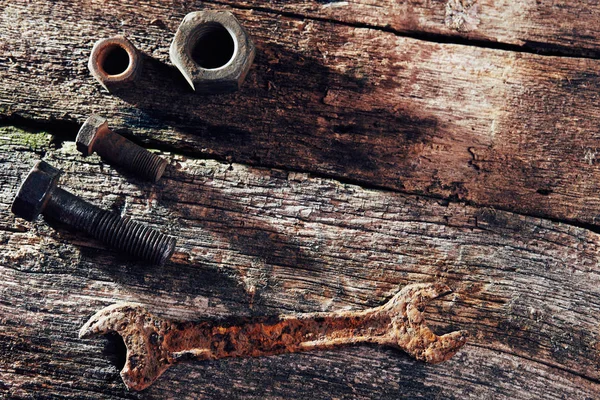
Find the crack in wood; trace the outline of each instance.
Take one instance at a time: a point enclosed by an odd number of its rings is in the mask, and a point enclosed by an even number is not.
[[[600,59],[600,51],[592,48],[580,47],[573,45],[569,46],[546,42],[525,39],[522,44],[515,44],[499,41],[489,40],[449,33],[437,33],[424,30],[413,30],[409,28],[402,30],[383,25],[338,19],[331,17],[320,17],[314,14],[285,11],[255,4],[247,5],[215,0],[209,0],[205,2],[230,7],[234,9],[256,11],[301,20],[309,20],[357,28],[368,29],[390,33],[400,37],[405,37],[428,42],[443,44],[451,44],[520,53],[526,53],[554,57]]]
[[[587,223],[571,219],[553,218],[543,214],[535,213],[528,214],[516,212],[508,208],[500,207],[494,207],[454,196],[445,197],[425,194],[417,194],[380,185],[366,183],[360,180],[350,179],[346,177],[333,174],[325,174],[307,170],[300,170],[262,163],[254,163],[236,163],[242,165],[276,171],[282,171],[286,174],[307,174],[312,178],[331,179],[343,184],[355,185],[364,189],[412,195],[419,198],[440,200],[458,204],[463,204],[484,210],[491,209],[513,212],[513,214],[528,217],[539,217],[546,220],[585,229],[600,235],[600,224]],[[74,140],[80,125],[70,120],[53,119],[49,120],[42,120],[23,117],[17,114],[13,114],[7,118],[0,118],[0,126],[14,127],[29,130],[33,133],[49,133],[53,136],[50,142],[53,146],[48,149],[61,147],[63,142]],[[153,142],[150,149],[168,153],[174,155],[184,156],[196,160],[210,160],[220,162],[230,162],[221,157],[207,155],[203,157],[195,152],[182,150],[171,144],[157,142]],[[144,145],[127,131],[119,130],[131,140],[138,144]],[[472,158],[470,162],[475,168],[476,155],[470,147],[468,151]],[[553,192],[549,189],[538,189],[537,193],[547,196]],[[42,158],[46,155],[46,151],[38,152]]]

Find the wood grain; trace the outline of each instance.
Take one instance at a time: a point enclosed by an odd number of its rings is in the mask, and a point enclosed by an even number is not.
[[[2,40],[5,56],[0,74],[0,115],[10,119],[17,115],[28,121],[57,121],[63,124],[57,134],[72,141],[79,123],[93,112],[101,112],[116,130],[157,147],[203,157],[310,172],[364,185],[460,201],[527,214],[594,225],[600,212],[598,158],[598,60],[547,57],[467,46],[432,43],[397,36],[392,33],[242,10],[235,11],[256,40],[259,52],[243,91],[231,96],[199,96],[192,93],[176,70],[168,63],[167,48],[177,24],[188,9],[173,8],[171,2],[151,7],[125,2],[86,2],[78,12],[62,3],[29,5],[7,4],[0,27],[7,34]],[[114,95],[101,90],[86,69],[87,56],[94,40],[118,33],[125,33],[146,53],[145,78],[138,89]]]
[[[567,2],[540,0],[513,1],[475,0],[421,0],[399,1],[390,0],[314,1],[291,2],[282,0],[257,2],[234,0],[220,0],[213,3],[237,7],[243,7],[292,16],[304,17],[392,31],[399,34],[440,41],[465,41],[482,46],[499,47],[503,45],[514,45],[510,49],[516,50],[598,57],[598,46],[600,42],[600,30],[596,22],[600,7],[599,1],[577,2]]]
[[[473,334],[467,346],[449,362],[435,366],[419,364],[400,352],[374,346],[262,358],[205,362],[175,366],[140,397],[149,398],[212,396],[220,397],[283,398],[308,389],[317,397],[396,398],[404,393],[416,398],[552,398],[593,398],[599,391],[598,323],[600,282],[597,267],[598,235],[587,230],[546,220],[390,192],[367,189],[305,174],[164,154],[172,163],[158,186],[131,179],[100,162],[96,156],[84,160],[76,155],[72,141],[45,153],[45,160],[65,171],[61,185],[102,207],[115,209],[179,237],[175,258],[163,268],[153,267],[116,255],[99,243],[42,219],[28,224],[7,212],[19,181],[48,142],[31,143],[24,131],[2,128],[1,154],[19,157],[14,170],[0,170],[1,256],[0,353],[0,389],[8,396],[24,397],[35,392],[81,398],[130,398],[139,396],[125,391],[118,375],[115,341],[76,339],[78,328],[99,308],[121,300],[145,303],[153,312],[177,319],[239,315],[245,316],[344,309],[361,309],[381,304],[403,285],[415,282],[442,282],[451,285],[455,293],[425,309],[431,323],[439,333],[466,328]]]
[[[598,225],[600,209],[598,77],[596,2],[579,3],[483,1],[337,2],[322,1],[282,2],[87,1],[0,1],[0,344],[0,398],[300,398],[397,398],[592,399],[600,396]],[[153,313],[177,319],[362,309],[384,303],[404,284],[442,281],[456,292],[426,308],[426,315],[438,333],[467,328],[472,334],[469,344],[449,362],[434,366],[418,363],[400,352],[375,346],[360,346],[322,352],[183,364],[173,368],[145,393],[126,392],[118,374],[123,348],[117,339],[77,340],[78,328],[99,308],[120,300],[144,303]],[[83,235],[44,219],[29,224],[11,215],[9,207],[20,182],[34,162],[42,158],[65,171],[62,186],[98,205],[130,216],[180,238],[176,255],[164,268],[153,267],[119,255]],[[257,42],[258,55],[241,92],[226,96],[195,95],[168,59],[168,47],[179,22],[187,12],[201,9],[231,9]],[[94,112],[101,113],[118,132],[163,154],[171,164],[159,185],[143,183],[93,157],[81,159],[72,143],[81,122]],[[145,55],[142,82],[131,91],[107,93],[90,75],[85,64],[94,41],[116,34],[125,34]],[[527,53],[535,50],[593,58],[543,56]]]

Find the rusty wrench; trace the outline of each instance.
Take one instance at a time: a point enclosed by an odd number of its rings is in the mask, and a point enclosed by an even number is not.
[[[344,311],[283,315],[261,319],[239,318],[234,321],[211,321],[181,322],[163,319],[151,314],[139,305],[131,303],[116,304],[105,308],[94,314],[79,332],[80,338],[116,332],[122,336],[127,350],[126,361],[120,375],[128,389],[142,390],[149,386],[171,365],[186,359],[215,359],[227,357],[258,356],[329,348],[339,345],[362,343],[373,343],[395,347],[403,350],[415,358],[430,363],[437,363],[449,359],[466,343],[467,331],[457,331],[438,336],[426,326],[421,310],[427,301],[452,292],[447,286],[442,284],[425,283],[407,285],[384,305],[361,311]]]

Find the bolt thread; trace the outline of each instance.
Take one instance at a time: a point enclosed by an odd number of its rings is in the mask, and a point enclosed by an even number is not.
[[[157,155],[152,153],[122,136],[107,129],[104,134],[96,139],[93,149],[104,159],[115,165],[121,166],[132,172],[141,178],[155,182],[160,179],[167,165],[167,161]]]
[[[132,220],[128,217],[122,217],[109,211],[101,210],[100,214],[97,218],[98,223],[91,227],[90,234],[112,247],[116,248],[138,258],[144,259],[156,264],[163,264],[169,259],[173,252],[175,244],[175,238],[164,234],[152,228]]]
[[[174,250],[176,238],[162,233],[144,224],[132,220],[128,217],[122,217],[114,212],[103,210],[60,188],[56,188],[44,212],[48,216],[85,232],[112,247],[138,258],[144,259],[156,264],[162,265],[170,258]]]
[[[158,181],[164,172],[167,162],[166,160],[140,147],[139,150],[132,160],[130,166],[133,171],[147,179],[156,182]]]

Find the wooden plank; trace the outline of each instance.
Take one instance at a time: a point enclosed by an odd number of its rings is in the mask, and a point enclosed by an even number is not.
[[[284,14],[340,22],[358,26],[366,26],[392,31],[401,34],[441,41],[464,40],[487,46],[513,45],[512,49],[517,50],[588,56],[598,58],[598,46],[600,42],[600,29],[597,23],[597,17],[600,13],[599,1],[577,2],[537,1],[451,0],[421,0],[399,1],[392,0],[312,1],[293,2],[282,0],[268,1],[220,0],[213,3],[255,9]]]
[[[457,33],[441,28],[441,2],[386,5],[385,10],[363,3],[264,3],[262,11],[245,10],[250,5],[236,0],[236,12],[255,38],[260,52],[243,91],[231,96],[202,97],[189,93],[185,83],[168,62],[167,49],[173,33],[184,13],[206,6],[177,3],[87,2],[77,7],[61,2],[0,2],[0,122],[9,127],[0,127],[0,273],[0,397],[140,398],[125,391],[118,374],[115,342],[77,340],[76,331],[94,311],[117,300],[141,301],[160,314],[180,319],[372,307],[383,302],[405,283],[439,280],[453,286],[456,294],[425,310],[438,332],[467,328],[474,334],[468,346],[448,363],[436,366],[419,364],[397,351],[370,346],[275,357],[195,363],[175,367],[142,396],[150,398],[245,397],[287,398],[310,391],[312,397],[399,398],[598,398],[598,236],[591,231],[556,222],[491,209],[484,206],[596,225],[598,61],[538,56],[403,38],[382,30],[493,40],[496,28],[501,42],[532,48],[535,40],[554,46],[575,44],[575,54],[597,47],[593,26],[581,33],[597,5],[521,5],[523,19],[513,4],[477,2],[477,29]],[[22,176],[40,156],[66,171],[63,184],[96,204],[120,211],[181,237],[174,261],[161,270],[116,255],[95,241],[44,220],[28,225],[7,212]],[[80,122],[94,111],[101,111],[122,134],[171,152],[171,167],[158,187],[141,183],[92,158],[84,161],[76,155],[72,141]],[[87,55],[95,39],[118,33],[126,33],[148,56],[144,80],[137,90],[115,96],[101,91],[86,70]],[[349,183],[426,195],[421,197],[355,186]],[[402,7],[418,16],[414,30],[404,30],[410,17]],[[203,157],[270,167],[262,168],[207,160]],[[10,125],[43,127],[34,133]],[[386,14],[398,24],[387,28]]]
[[[20,115],[26,124],[56,121],[46,126],[62,139],[73,140],[79,123],[92,112],[102,112],[120,132],[157,147],[199,156],[315,173],[351,182],[487,206],[528,214],[595,225],[600,209],[598,198],[600,175],[597,167],[599,60],[546,57],[465,46],[432,43],[396,36],[391,33],[249,11],[235,11],[256,40],[259,52],[243,91],[229,96],[201,96],[191,93],[178,72],[169,65],[167,49],[178,22],[192,7],[173,8],[171,1],[150,7],[133,2],[92,2],[75,9],[66,4],[39,1],[26,4],[5,2],[0,28],[6,34],[1,40],[5,53],[0,71],[0,115],[4,118]],[[95,39],[119,33],[127,34],[150,57],[145,65],[145,77],[138,89],[115,96],[101,90],[86,69],[87,56]]]
[[[117,373],[116,342],[77,339],[76,332],[89,316],[99,308],[121,300],[141,302],[157,313],[180,319],[366,308],[382,303],[404,284],[425,281],[446,282],[456,293],[427,307],[426,315],[439,333],[464,327],[473,334],[468,345],[451,361],[434,366],[418,363],[397,351],[371,346],[254,359],[226,360],[180,365],[171,369],[143,395],[149,398],[243,397],[254,398],[293,398],[309,391],[314,398],[348,397],[365,398],[495,398],[593,398],[600,394],[597,320],[600,309],[600,278],[597,261],[599,237],[596,233],[560,223],[488,209],[360,187],[306,174],[164,154],[171,162],[164,178],[156,185],[139,182],[102,163],[96,156],[84,159],[76,155],[74,143],[66,141],[53,151],[50,136],[11,128],[0,129],[0,156],[6,168],[0,168],[0,208],[7,211],[20,181],[34,161],[41,157],[65,171],[62,186],[102,207],[114,209],[176,235],[180,239],[173,261],[160,269],[113,254],[101,244],[44,219],[29,224],[7,212],[0,214],[0,295],[0,394],[25,398],[35,393],[72,398],[137,398],[136,394],[126,392]]]

